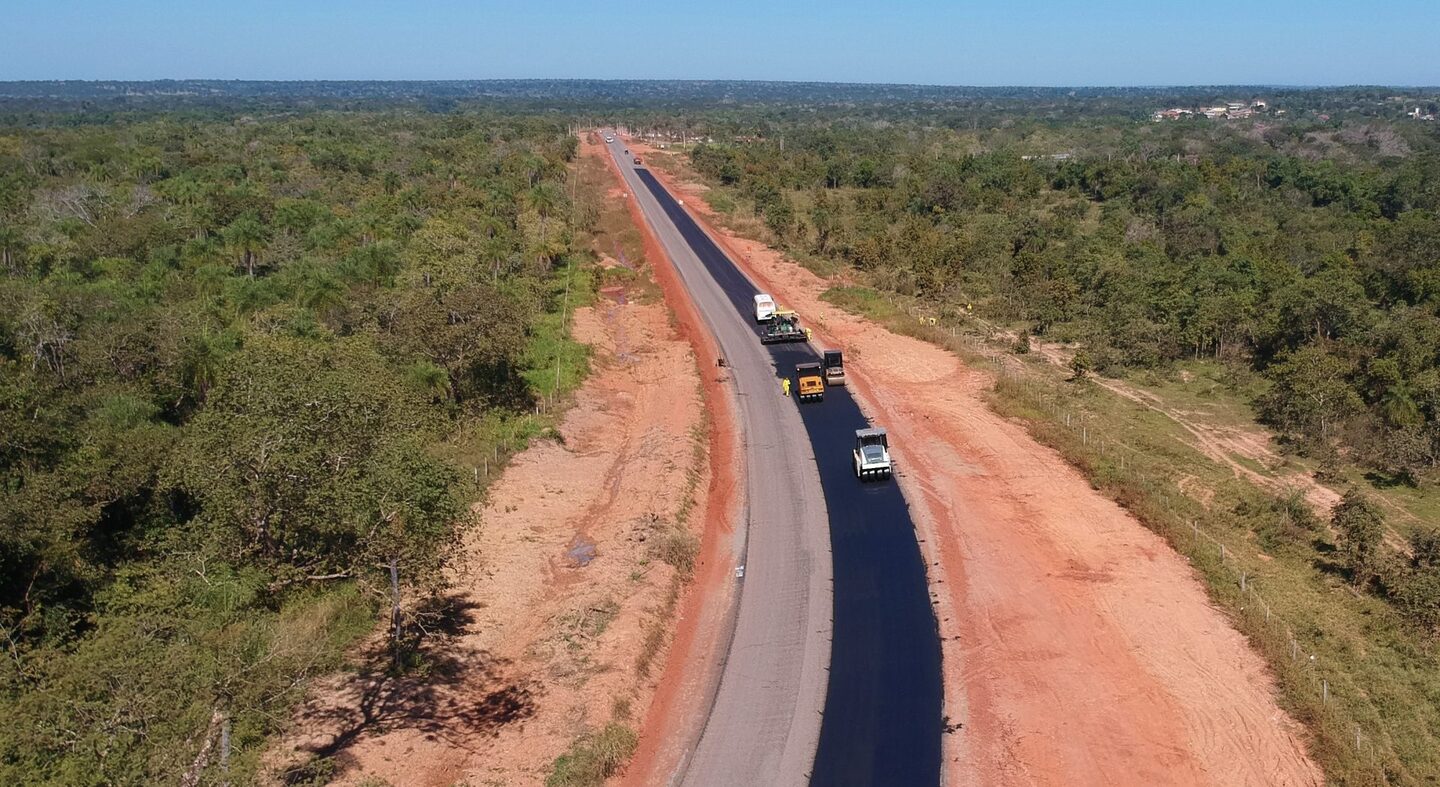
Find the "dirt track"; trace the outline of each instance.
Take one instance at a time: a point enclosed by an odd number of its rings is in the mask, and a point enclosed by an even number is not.
[[[945,644],[947,711],[962,727],[947,737],[947,780],[952,784],[1320,784],[1323,776],[1305,753],[1302,728],[1276,705],[1272,681],[1261,660],[1213,606],[1185,560],[1118,506],[1100,495],[1058,455],[1034,442],[1021,426],[994,415],[984,401],[991,381],[932,345],[890,333],[819,300],[827,283],[760,244],[715,231],[750,274],[816,326],[819,343],[845,348],[861,397],[891,430],[906,470],[903,480],[923,532]],[[703,187],[667,181],[704,217]]]

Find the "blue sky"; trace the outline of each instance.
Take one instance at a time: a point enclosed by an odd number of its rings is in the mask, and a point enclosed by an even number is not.
[[[1440,79],[1435,33],[1440,27],[1440,0],[1387,0],[1375,3],[1332,0],[1091,0],[1087,2],[903,0],[889,3],[728,0],[500,2],[337,0],[3,0],[0,17],[7,29],[0,47],[0,80],[209,78],[268,79],[662,78],[811,80],[976,85],[1372,84],[1437,85]]]

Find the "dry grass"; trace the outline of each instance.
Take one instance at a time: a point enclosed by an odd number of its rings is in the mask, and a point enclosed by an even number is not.
[[[582,736],[569,751],[556,759],[552,772],[546,780],[547,787],[592,787],[603,784],[605,780],[617,773],[630,758],[638,744],[638,734],[628,726],[613,721],[599,731]]]

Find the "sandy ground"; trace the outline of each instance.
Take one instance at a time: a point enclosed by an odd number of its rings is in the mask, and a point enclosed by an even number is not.
[[[574,336],[594,348],[594,369],[559,428],[562,441],[540,441],[515,458],[495,484],[451,571],[457,611],[450,635],[433,638],[430,672],[398,682],[367,672],[339,674],[317,688],[300,713],[287,749],[334,756],[340,767],[337,783],[352,784],[376,776],[396,785],[541,784],[554,760],[581,735],[619,717],[634,728],[648,711],[667,653],[661,652],[646,678],[634,668],[647,629],[661,612],[674,572],[650,553],[657,532],[664,522],[674,522],[687,494],[694,496],[690,528],[699,532],[712,487],[709,472],[695,452],[696,434],[706,423],[692,348],[673,326],[665,305],[636,303],[614,288],[605,290],[598,305],[574,312]],[[683,624],[688,648],[696,626]],[[708,564],[702,562],[696,573],[708,577]]]
[[[991,380],[933,345],[887,332],[818,299],[829,284],[761,244],[715,230],[711,229],[756,280],[809,321],[821,345],[842,347],[862,404],[891,430],[927,559],[944,642],[947,714],[955,728],[946,739],[947,781],[952,784],[1320,784],[1323,776],[1306,754],[1303,728],[1277,706],[1272,678],[1261,660],[1212,604],[1185,559],[1118,506],[1098,493],[1055,452],[1036,443],[1021,426],[995,415],[984,402]],[[704,188],[659,174],[687,198],[684,203],[706,219]],[[657,153],[633,142],[645,157]]]

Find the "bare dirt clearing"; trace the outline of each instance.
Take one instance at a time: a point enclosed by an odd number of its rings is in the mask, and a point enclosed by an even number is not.
[[[947,738],[947,775],[950,783],[1001,784],[1203,783],[1216,784],[1319,784],[1323,777],[1305,752],[1302,728],[1275,704],[1273,682],[1262,661],[1213,606],[1185,560],[1130,515],[1097,492],[1055,452],[1036,443],[1021,426],[999,417],[985,403],[991,381],[933,345],[890,333],[819,299],[831,284],[761,244],[714,231],[761,286],[795,309],[816,329],[817,344],[845,348],[859,394],[892,432],[932,575],[945,646],[947,710],[963,726]],[[703,192],[661,174],[702,218],[708,217]],[[656,152],[631,143],[652,159]]]

